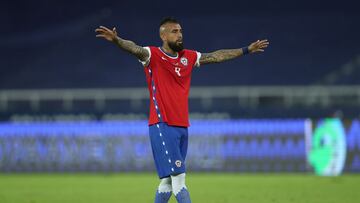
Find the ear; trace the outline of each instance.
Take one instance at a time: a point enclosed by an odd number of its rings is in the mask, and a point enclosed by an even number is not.
[[[166,41],[166,37],[164,32],[161,32],[160,35],[160,39],[161,37],[162,41]]]

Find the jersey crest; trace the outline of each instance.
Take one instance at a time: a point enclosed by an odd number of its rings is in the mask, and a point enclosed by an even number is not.
[[[180,62],[185,66],[189,65],[188,64],[188,59],[184,57],[181,57]]]

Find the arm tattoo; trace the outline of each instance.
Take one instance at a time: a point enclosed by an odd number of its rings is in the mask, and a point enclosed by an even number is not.
[[[201,56],[200,60],[200,64],[218,63],[221,62],[228,60],[233,59],[242,55],[243,55],[243,52],[241,48],[239,49],[228,49],[218,50],[214,52],[208,53],[203,53]]]
[[[114,41],[114,43],[120,47],[122,49],[130,53],[138,58],[139,60],[144,61],[148,59],[149,55],[148,51],[142,47],[137,45],[133,42],[129,40],[125,40],[119,37],[117,37]]]

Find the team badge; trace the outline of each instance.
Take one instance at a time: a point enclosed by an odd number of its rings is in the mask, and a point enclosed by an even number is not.
[[[188,64],[188,62],[187,58],[183,57],[180,59],[180,62],[185,66],[189,65]]]
[[[175,164],[178,168],[181,167],[181,163],[182,164],[180,160],[177,160],[175,163]]]

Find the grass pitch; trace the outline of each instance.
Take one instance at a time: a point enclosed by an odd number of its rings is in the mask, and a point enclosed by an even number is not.
[[[193,203],[290,203],[360,203],[360,175],[346,175],[334,178],[326,177],[318,177],[310,175],[300,174],[262,174],[210,173],[189,173],[187,176],[187,183]],[[153,202],[154,194],[157,186],[159,182],[156,175],[151,173],[126,173],[122,174],[0,174],[0,203],[149,203]],[[170,203],[176,203],[174,197],[172,197]]]

